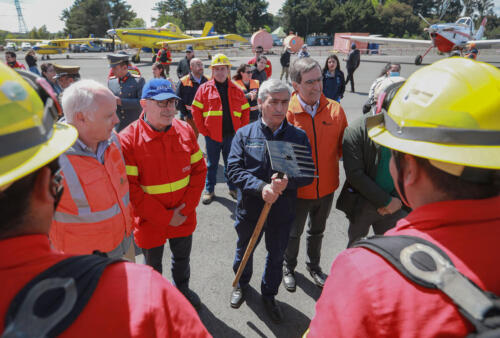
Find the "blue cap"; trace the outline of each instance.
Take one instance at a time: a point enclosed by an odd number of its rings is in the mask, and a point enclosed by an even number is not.
[[[355,49],[356,47],[356,43],[353,42],[351,45],[351,49]]]
[[[170,82],[165,79],[152,79],[144,85],[142,93],[142,99],[151,99],[159,101],[166,100],[173,98],[180,99],[175,93]]]
[[[185,51],[186,52],[193,52],[194,50],[193,51],[193,46],[192,45],[188,45]]]

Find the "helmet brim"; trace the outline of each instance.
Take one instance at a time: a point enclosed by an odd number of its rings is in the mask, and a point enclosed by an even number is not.
[[[57,158],[69,148],[76,140],[78,136],[77,130],[71,125],[59,123],[55,123],[52,135],[47,142],[30,148],[23,151],[12,154],[3,158],[0,164],[0,172],[2,172],[0,179],[0,188],[8,185],[34,172]]]
[[[500,169],[500,146],[466,145],[453,145],[411,140],[399,138],[393,135],[382,124],[372,127],[368,132],[368,136],[376,143],[391,149],[416,156],[443,162],[488,169]]]

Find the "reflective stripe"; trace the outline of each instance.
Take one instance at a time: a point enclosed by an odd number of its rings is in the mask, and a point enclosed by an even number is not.
[[[127,193],[122,197],[122,201],[125,207],[129,205],[130,201],[130,195],[128,190]]]
[[[250,107],[248,102],[246,103],[241,106],[241,110],[244,110],[249,108]]]
[[[96,223],[104,221],[113,217],[121,213],[121,210],[119,204],[114,204],[111,208],[101,211],[75,215],[56,211],[54,215],[54,219],[59,222],[64,223]]]
[[[66,154],[62,154],[59,158],[59,163],[64,175],[70,194],[78,209],[78,214],[90,214],[90,207],[82,187],[79,181],[77,174],[69,160]]]
[[[188,111],[192,111],[192,106],[189,105],[185,105],[185,106]]]
[[[203,117],[214,116],[222,116],[223,114],[223,112],[221,111],[210,111],[206,112],[203,112]]]
[[[100,211],[92,212],[85,194],[78,178],[78,176],[73,166],[69,160],[66,154],[62,154],[59,158],[59,163],[62,170],[72,199],[75,203],[78,209],[78,214],[76,215],[56,211],[54,215],[54,219],[59,222],[66,223],[97,223],[113,217],[121,213],[121,206],[117,203],[108,209]],[[122,200],[125,206],[128,206],[129,202],[129,191],[127,191]]]
[[[185,187],[189,184],[190,179],[190,175],[189,175],[184,178],[175,182],[158,185],[145,186],[141,185],[141,187],[145,193],[152,194],[161,194],[173,192],[181,189]]]
[[[240,112],[234,111],[233,114],[237,117],[241,117],[242,113]]]
[[[192,105],[193,105],[201,109],[205,108],[203,107],[205,106],[201,103],[195,100],[193,100]]]
[[[199,151],[192,155],[191,154],[191,158],[190,163],[192,164],[197,162],[202,159],[203,155],[203,154],[201,150],[197,150]]]
[[[139,167],[135,166],[126,165],[126,171],[127,175],[132,176],[138,176],[138,168]]]

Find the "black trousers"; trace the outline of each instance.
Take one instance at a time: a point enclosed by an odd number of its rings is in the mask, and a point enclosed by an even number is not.
[[[307,252],[306,265],[313,270],[319,270],[323,234],[326,226],[326,222],[331,210],[334,195],[333,193],[317,199],[297,199],[296,206],[296,217],[291,229],[287,248],[285,252],[285,258],[284,263],[290,270],[294,271],[297,264],[297,257],[299,252],[300,238],[304,229],[307,218],[308,220],[308,225],[306,239],[306,248]]]
[[[191,236],[168,239],[172,255],[171,256],[171,270],[174,284],[178,289],[187,288],[189,283],[190,273],[190,254],[192,246],[192,234]],[[142,249],[146,260],[146,264],[152,267],[161,274],[162,272],[162,261],[164,249],[164,245],[149,249]]]
[[[394,227],[398,220],[406,216],[407,212],[401,209],[392,214],[383,216],[378,213],[376,208],[367,200],[363,199],[356,207],[356,211],[349,220],[348,237],[348,248],[356,241],[368,235],[369,230],[372,225],[375,235],[383,235],[385,232]]]
[[[354,75],[355,69],[348,69],[348,73],[345,84],[347,86],[348,83],[351,82],[351,91],[353,92],[355,91],[354,86]]]

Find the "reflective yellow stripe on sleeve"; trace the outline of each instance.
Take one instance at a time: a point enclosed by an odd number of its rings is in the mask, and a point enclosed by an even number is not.
[[[244,110],[249,108],[250,107],[248,102],[246,103],[241,106],[241,110]]]
[[[201,150],[197,150],[199,151],[192,155],[191,154],[191,158],[190,163],[192,164],[197,162],[202,159],[203,155],[203,154]]]
[[[201,109],[205,108],[203,107],[205,106],[201,103],[195,100],[193,100],[192,105],[193,105]]]
[[[126,171],[127,175],[132,176],[138,176],[138,168],[139,167],[135,166],[126,165]]]
[[[234,111],[233,114],[237,117],[241,117],[242,113],[241,115],[241,112]]]
[[[210,111],[206,112],[203,112],[203,117],[214,116],[222,116],[223,114],[223,112],[221,111]]]
[[[150,194],[159,194],[170,193],[181,189],[185,187],[189,184],[190,179],[189,175],[184,178],[180,180],[173,182],[160,185],[156,185],[146,186],[141,185],[141,187],[145,193]]]

